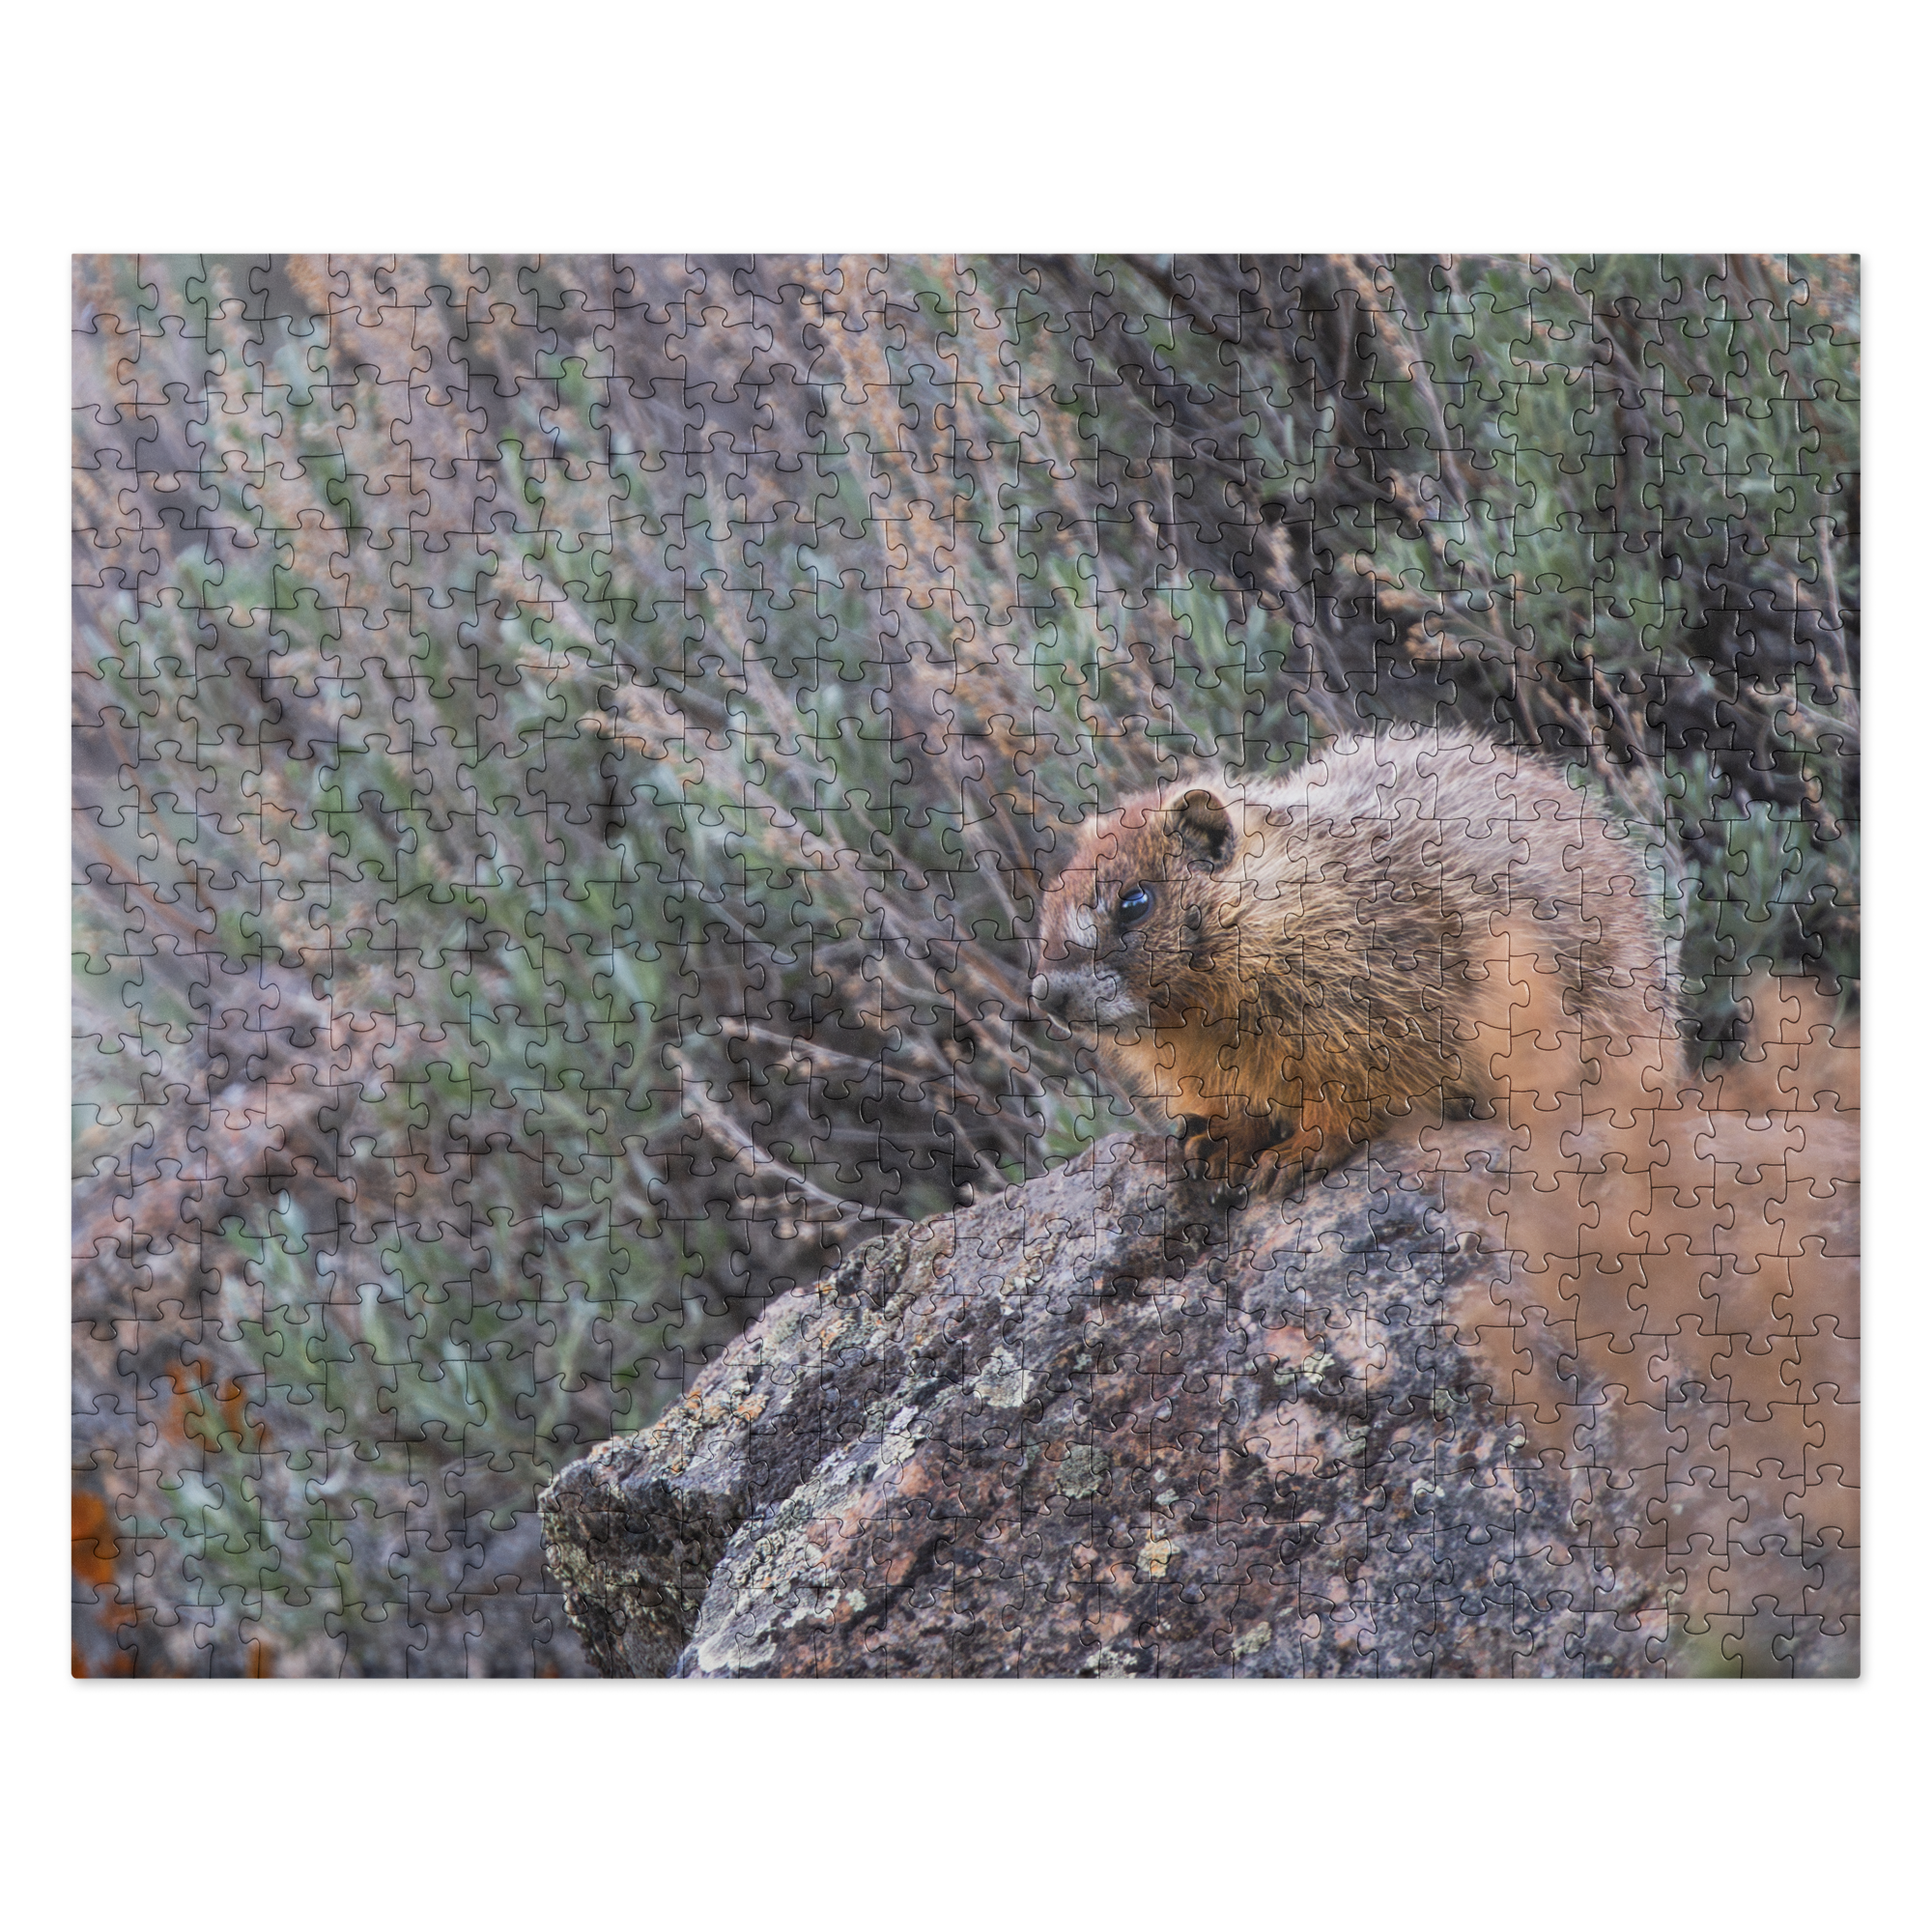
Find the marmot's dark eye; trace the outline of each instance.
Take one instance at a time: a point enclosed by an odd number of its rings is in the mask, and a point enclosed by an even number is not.
[[[1137,885],[1128,888],[1121,894],[1117,906],[1121,926],[1124,929],[1139,923],[1151,910],[1154,902],[1152,893],[1143,886]]]

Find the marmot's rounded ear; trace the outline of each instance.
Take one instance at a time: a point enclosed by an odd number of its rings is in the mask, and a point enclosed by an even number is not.
[[[1212,873],[1222,870],[1232,859],[1238,841],[1227,805],[1215,793],[1203,789],[1190,790],[1168,808],[1169,830],[1188,862],[1193,867]]]

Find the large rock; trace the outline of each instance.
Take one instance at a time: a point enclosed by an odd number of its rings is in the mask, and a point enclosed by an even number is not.
[[[1508,1405],[1513,1321],[1489,1291],[1497,1267],[1454,1194],[1371,1157],[1287,1201],[1242,1206],[1179,1171],[1168,1140],[1120,1135],[1023,1188],[871,1242],[820,1284],[789,1293],[708,1368],[681,1406],[640,1435],[614,1439],[564,1471],[542,1499],[547,1546],[594,1661],[610,1675],[954,1674],[1631,1674],[1662,1667],[1665,1624],[1657,1561],[1643,1557],[1632,1523],[1604,1520],[1617,1489],[1595,1455],[1551,1453]],[[1450,1145],[1437,1171],[1481,1170]]]

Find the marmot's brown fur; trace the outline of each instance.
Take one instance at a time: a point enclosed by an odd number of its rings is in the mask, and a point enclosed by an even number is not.
[[[1131,799],[1087,822],[1046,898],[1037,1002],[1075,1032],[1094,1029],[1127,1089],[1179,1117],[1193,1156],[1213,1167],[1268,1157],[1270,1169],[1327,1169],[1416,1104],[1441,1119],[1497,1099],[1549,1110],[1579,1092],[1593,1107],[1644,1104],[1644,1087],[1678,1067],[1672,961],[1644,851],[1554,764],[1458,731],[1336,750],[1289,778],[1226,788],[1193,783]]]

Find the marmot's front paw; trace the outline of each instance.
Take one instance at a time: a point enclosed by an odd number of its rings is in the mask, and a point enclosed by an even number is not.
[[[1219,1184],[1216,1200],[1239,1199],[1237,1205],[1293,1190],[1307,1175],[1320,1170],[1315,1154],[1321,1144],[1321,1135],[1298,1135],[1276,1142],[1240,1135],[1237,1123],[1222,1121],[1210,1122],[1194,1116],[1181,1122],[1180,1150],[1187,1173],[1195,1179]]]

